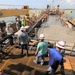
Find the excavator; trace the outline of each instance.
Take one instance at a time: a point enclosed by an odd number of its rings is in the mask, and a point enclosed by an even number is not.
[[[36,18],[35,13],[34,13],[30,11],[29,10],[29,14],[31,17],[31,21],[34,22]]]
[[[44,9],[42,9],[42,13],[46,12],[46,10]]]
[[[72,10],[68,10],[70,11],[66,12],[66,15],[70,15],[68,14],[72,13]]]
[[[38,17],[39,17],[41,13],[40,12],[40,11],[35,9],[36,14],[37,12]]]

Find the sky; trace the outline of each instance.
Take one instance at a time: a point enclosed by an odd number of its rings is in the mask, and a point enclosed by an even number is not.
[[[42,8],[40,9],[45,8],[47,8],[47,5],[53,6],[57,7],[55,6],[60,5],[61,10],[62,9],[67,8],[73,8],[74,10],[75,6],[75,0],[0,0],[0,9],[3,8],[21,8],[25,5],[26,7],[26,5],[30,7],[31,8]],[[14,6],[13,7],[13,5],[14,5]]]

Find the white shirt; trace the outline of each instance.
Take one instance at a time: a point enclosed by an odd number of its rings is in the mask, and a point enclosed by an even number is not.
[[[8,35],[14,34],[13,33],[13,28],[9,27],[6,27],[7,36]]]

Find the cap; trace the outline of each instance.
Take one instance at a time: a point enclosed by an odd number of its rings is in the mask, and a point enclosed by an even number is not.
[[[44,39],[44,34],[40,34],[39,39]]]
[[[63,41],[59,41],[56,43],[56,47],[58,47],[64,49],[65,47],[65,42]]]

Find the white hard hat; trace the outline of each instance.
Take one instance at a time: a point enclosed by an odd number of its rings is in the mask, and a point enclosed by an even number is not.
[[[58,47],[64,49],[65,47],[65,42],[63,41],[59,41],[56,43],[56,47]]]
[[[24,30],[25,32],[26,29],[23,25],[20,29],[20,30]]]
[[[40,34],[39,39],[44,39],[44,34]]]
[[[17,22],[19,19],[20,18],[17,18]]]

